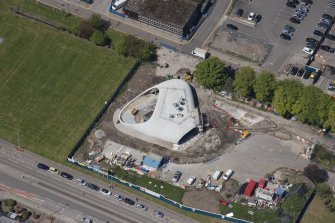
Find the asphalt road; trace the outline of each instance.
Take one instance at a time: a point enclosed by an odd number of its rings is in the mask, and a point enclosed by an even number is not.
[[[0,140],[1,149],[0,150],[0,184],[13,188],[37,195],[38,199],[46,201],[50,200],[54,202],[75,210],[75,213],[82,213],[82,216],[77,216],[78,219],[84,216],[90,216],[102,222],[128,223],[159,222],[178,222],[182,223],[197,222],[192,219],[185,217],[166,208],[160,207],[156,204],[140,198],[139,202],[144,204],[150,208],[147,212],[140,210],[134,206],[130,206],[116,200],[111,197],[104,196],[99,192],[94,191],[86,187],[76,184],[74,180],[70,181],[65,179],[58,175],[38,169],[36,165],[39,161],[72,174],[76,178],[82,178],[101,187],[108,188],[109,185],[94,178],[84,175],[65,166],[58,164],[27,151],[19,152],[13,147]],[[117,193],[135,200],[134,196],[116,188],[112,190],[113,194]],[[154,209],[162,211],[165,215],[162,220],[152,215]]]

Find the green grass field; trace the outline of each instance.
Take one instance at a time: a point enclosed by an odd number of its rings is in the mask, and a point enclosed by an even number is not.
[[[0,137],[13,143],[17,144],[17,135],[19,131],[21,145],[34,152],[57,161],[64,163],[67,155],[102,107],[104,103],[114,91],[124,77],[135,63],[135,59],[119,57],[113,50],[98,47],[88,41],[80,39],[67,33],[54,30],[36,22],[15,16],[9,12],[9,8],[21,3],[32,8],[36,7],[32,1],[14,0],[16,1],[6,0],[0,2],[0,35],[4,40],[0,47]]]
[[[319,194],[316,194],[314,198],[310,204],[309,205],[301,221],[301,223],[310,223],[321,222],[319,223],[326,222],[335,222],[335,212],[330,212],[329,210],[324,203],[324,202]]]

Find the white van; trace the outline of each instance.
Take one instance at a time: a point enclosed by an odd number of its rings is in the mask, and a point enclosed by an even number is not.
[[[212,178],[215,180],[218,180],[221,176],[223,172],[218,170],[216,171],[214,172],[216,173],[214,173]]]
[[[207,50],[202,49],[198,48],[194,48],[196,49],[192,50],[191,54],[195,56],[197,56],[201,58],[206,59],[208,57],[208,53]]]
[[[223,175],[223,179],[226,180],[227,180],[233,175],[234,171],[230,169]]]

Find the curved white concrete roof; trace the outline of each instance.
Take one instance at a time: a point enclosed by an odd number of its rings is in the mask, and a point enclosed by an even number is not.
[[[150,136],[169,142],[176,144],[189,132],[196,127],[197,110],[195,107],[194,100],[191,88],[187,82],[179,79],[173,79],[161,83],[153,87],[148,89],[129,102],[121,111],[119,115],[120,124],[144,134]],[[139,123],[131,121],[127,121],[126,113],[129,113],[134,104],[141,106],[137,100],[142,99],[144,95],[148,94],[153,89],[158,89],[159,91],[155,108],[149,120],[145,122]],[[182,106],[182,110],[178,108]]]

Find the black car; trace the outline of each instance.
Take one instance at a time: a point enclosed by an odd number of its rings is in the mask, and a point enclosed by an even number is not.
[[[299,68],[295,66],[294,65],[290,71],[291,76],[292,75],[296,75],[299,69]]]
[[[296,24],[300,24],[301,23],[300,19],[299,19],[296,17],[292,17],[288,20],[291,22]]]
[[[306,45],[306,47],[313,49],[315,49],[317,47],[318,43],[307,42]]]
[[[101,190],[100,189],[97,185],[91,183],[87,183],[86,186],[91,189],[97,191]]]
[[[322,28],[327,29],[329,25],[327,23],[321,22],[319,24],[318,22],[318,27]]]
[[[296,4],[295,4],[291,2],[287,2],[286,5],[287,6],[294,9],[295,7],[296,9]]]
[[[300,68],[297,73],[297,76],[302,77],[305,71],[304,68]]]
[[[330,34],[326,34],[325,38],[326,36],[326,38],[331,40],[335,40],[335,35]]]
[[[325,51],[328,52],[330,51],[331,47],[326,45],[321,45],[320,49]]]
[[[309,5],[313,4],[313,1],[311,0],[302,0],[303,3],[304,1],[304,3]]]
[[[308,37],[308,39],[307,37],[305,41],[309,43],[317,43],[318,41],[316,39]]]
[[[72,180],[73,178],[73,176],[72,175],[65,172],[61,172],[60,175],[61,176],[69,180]]]
[[[262,17],[261,15],[257,15],[254,19],[254,21],[256,21],[258,23],[261,21]]]
[[[237,16],[241,17],[243,15],[244,11],[243,9],[238,9],[236,13]]]
[[[330,20],[331,20],[334,18],[328,14],[323,14],[322,17],[323,18]]]
[[[299,1],[297,0],[289,0],[286,2],[290,3],[297,4],[295,5],[299,4]]]
[[[86,3],[91,4],[93,3],[93,0],[79,0],[84,2]]]
[[[292,38],[286,34],[282,33],[281,35],[280,33],[280,38],[286,40],[291,40]]]
[[[230,24],[226,24],[226,27],[229,29],[236,31],[238,30],[238,27],[234,26],[236,25]]]
[[[132,199],[126,198],[125,197],[124,202],[127,204],[133,206],[135,203]]]
[[[317,36],[322,37],[324,33],[318,30],[314,30],[313,34]]]
[[[332,47],[329,51],[329,53],[334,53],[335,51],[334,47],[333,49]]]
[[[37,166],[38,168],[44,170],[48,171],[49,170],[49,166],[46,165],[42,163],[38,163]]]
[[[182,174],[180,171],[176,171],[172,179],[173,182],[177,182],[180,178]]]

